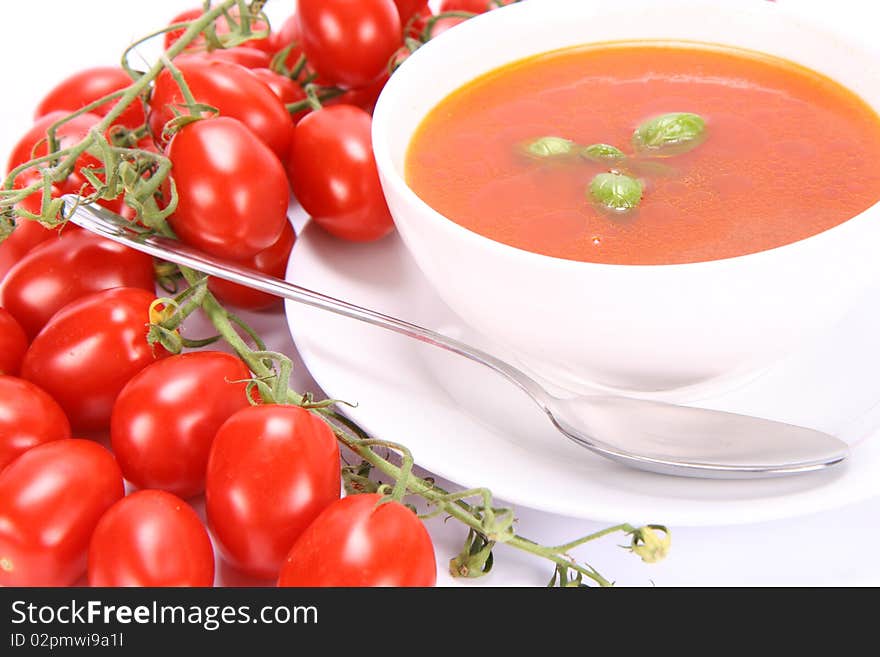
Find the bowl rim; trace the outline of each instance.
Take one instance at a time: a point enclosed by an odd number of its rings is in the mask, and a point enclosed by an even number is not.
[[[426,43],[413,53],[391,77],[379,97],[374,111],[372,127],[372,148],[383,184],[388,184],[408,203],[417,205],[437,228],[451,234],[451,238],[463,240],[484,251],[494,251],[506,259],[518,258],[533,264],[561,269],[586,270],[601,269],[611,271],[657,271],[670,272],[685,269],[720,267],[751,266],[762,260],[789,256],[862,225],[880,210],[880,199],[861,212],[825,230],[805,238],[767,249],[724,258],[683,263],[637,264],[601,263],[577,260],[539,253],[498,241],[465,227],[444,215],[422,199],[408,184],[393,162],[389,138],[394,124],[391,104],[394,97],[405,98],[407,79],[419,75],[422,62],[434,52],[440,52],[456,41],[441,36]],[[762,0],[720,6],[711,0],[682,0],[704,7],[744,13],[762,11],[777,20],[781,15],[825,36],[844,42],[852,49],[854,59],[864,56],[871,57],[872,53],[840,32],[795,13],[788,6]],[[506,17],[505,12],[541,11],[554,5],[562,6],[567,3],[517,2],[471,18],[464,24],[456,26],[456,30],[467,29],[475,33]],[[530,58],[535,55],[517,55],[491,70]],[[852,90],[857,96],[880,117],[880,106],[870,103]],[[688,41],[688,43],[726,47],[720,43]],[[795,64],[813,70],[792,58]],[[666,39],[667,42],[686,42]],[[567,4],[578,4],[575,0]]]

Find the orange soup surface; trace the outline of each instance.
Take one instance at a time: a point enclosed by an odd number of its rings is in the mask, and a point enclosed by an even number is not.
[[[411,141],[406,163],[407,184],[428,204],[458,224],[494,240],[529,251],[573,260],[622,264],[672,264],[712,260],[758,252],[812,236],[852,218],[880,200],[880,118],[860,98],[831,79],[786,61],[755,53],[698,44],[631,44],[621,43],[562,50],[523,60],[485,75],[451,94],[429,113]],[[523,144],[544,136],[562,137],[582,145],[605,143],[623,150],[628,156],[622,168],[642,183],[643,195],[637,209],[623,213],[604,212],[591,200],[589,189],[593,176],[616,169],[618,165],[579,158],[535,158],[524,155]],[[704,141],[688,152],[665,156],[635,154],[632,139],[634,129],[648,119],[671,112],[698,113],[705,121]]]

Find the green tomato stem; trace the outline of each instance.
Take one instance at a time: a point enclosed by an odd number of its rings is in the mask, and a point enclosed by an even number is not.
[[[618,525],[611,527],[602,530],[568,543],[557,546],[551,549],[561,553],[565,553],[588,542],[598,539],[610,534],[618,532],[622,532],[627,534],[633,532],[636,528],[626,522]]]
[[[170,58],[163,56],[163,63],[180,90],[191,114],[197,118],[201,117],[197,101],[194,96],[180,71]]]
[[[52,161],[58,158],[59,155],[64,155],[72,152],[74,147],[68,147],[28,161],[17,166],[8,173],[3,184],[3,206],[9,206],[22,200],[38,189],[42,188],[43,183],[34,183],[27,187],[22,188],[11,193],[6,193],[13,189],[15,179],[22,173],[40,164]]]
[[[413,460],[410,451],[401,445],[371,439],[360,429],[354,430],[350,421],[344,420],[333,408],[313,408],[312,411],[328,421],[339,441],[351,450],[360,458],[396,481],[390,497],[399,501],[409,491],[417,495],[474,531],[484,534],[494,521],[495,516],[490,494],[485,488],[451,494],[430,481],[412,474]],[[506,545],[549,560],[558,566],[572,569],[591,579],[601,586],[611,586],[610,582],[594,569],[576,562],[565,552],[574,547],[630,527],[622,525],[599,532],[560,547],[547,547],[511,532],[509,536],[504,536],[506,528],[512,526],[514,517],[510,513],[510,519],[502,524],[499,534]],[[260,352],[251,350],[232,325],[229,314],[209,292],[204,297],[202,307],[217,331],[244,361],[257,378],[269,381],[277,374],[265,364]],[[372,447],[378,445],[389,447],[401,453],[404,462],[399,466],[380,456]],[[461,498],[476,493],[483,497],[483,506],[479,511]],[[191,284],[196,284],[203,276],[199,273],[181,266],[184,278]],[[288,389],[287,402],[301,405],[305,398]]]
[[[485,529],[482,521],[475,513],[473,507],[462,500],[450,498],[450,494],[433,483],[411,474],[406,484],[409,490],[468,527],[482,533]],[[588,577],[601,586],[611,586],[610,582],[593,569],[577,563],[562,550],[551,547],[546,547],[519,535],[514,535],[503,543],[512,547],[549,560],[557,565],[568,567]],[[387,475],[397,480],[403,475],[401,468],[383,458],[363,443],[367,441],[352,436],[335,422],[332,422],[337,438],[360,457]],[[614,528],[609,531],[581,539],[580,545],[618,530]],[[318,413],[329,419],[338,420],[338,414],[334,411],[319,410]]]
[[[286,66],[286,60],[292,50],[299,42],[293,41],[279,51],[274,54],[271,60],[269,68],[277,74],[295,80],[297,76],[293,74],[292,70]],[[297,63],[304,62],[304,55],[301,54]]]
[[[261,352],[255,352],[247,344],[235,328],[229,314],[211,293],[207,292],[202,302],[202,309],[212,323],[216,330],[246,364],[250,370],[257,378],[265,380],[274,380],[276,372],[266,365],[265,360],[260,356]],[[191,286],[196,284],[205,276],[199,272],[185,267],[179,267],[185,279]],[[288,389],[286,402],[299,405],[303,402],[303,397]],[[282,404],[282,400],[276,400]]]
[[[309,110],[316,111],[322,108],[322,103],[328,100],[344,95],[347,91],[338,87],[318,87],[312,83],[305,86],[306,99],[284,105],[289,113],[294,115],[305,110]]]
[[[127,90],[121,89],[106,95],[61,118],[57,121],[53,123],[47,128],[48,146],[48,152],[52,152],[56,150],[57,145],[56,134],[59,127],[67,123],[75,118],[91,111],[115,99],[121,98]]]

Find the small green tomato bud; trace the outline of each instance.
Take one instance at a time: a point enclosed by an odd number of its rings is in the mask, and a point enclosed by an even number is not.
[[[655,563],[663,559],[667,556],[671,543],[671,536],[667,528],[659,525],[649,525],[635,530],[632,534],[631,547],[631,551],[640,557],[644,563]],[[662,531],[662,537],[657,533]]]

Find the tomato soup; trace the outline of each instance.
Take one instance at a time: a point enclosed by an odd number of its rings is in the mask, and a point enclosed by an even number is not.
[[[429,113],[411,142],[406,161],[407,183],[425,202],[456,223],[496,241],[533,252],[580,261],[636,265],[688,263],[738,256],[788,244],[827,230],[859,214],[880,199],[880,118],[859,97],[829,78],[795,64],[758,53],[701,44],[644,42],[606,44],[556,51],[517,62],[483,76],[450,95]],[[634,130],[653,117],[675,112],[694,113],[706,123],[700,143],[686,152],[655,153],[634,151]],[[619,169],[641,183],[641,199],[633,211],[609,213],[590,198],[591,180]],[[583,157],[532,157],[522,146],[542,137],[560,138],[580,145],[607,144],[622,150],[626,158],[616,162],[596,161]]]

